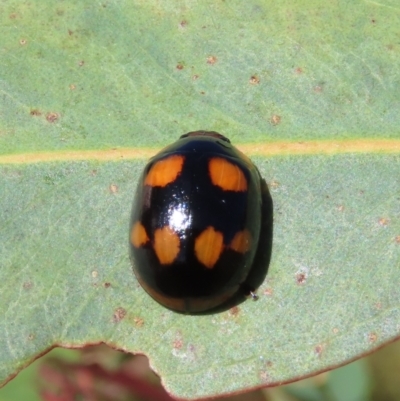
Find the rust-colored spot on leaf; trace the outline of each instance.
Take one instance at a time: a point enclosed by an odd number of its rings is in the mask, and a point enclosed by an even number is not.
[[[55,112],[50,112],[46,114],[46,119],[49,123],[53,123],[56,122],[59,118],[59,114]]]
[[[27,44],[27,40],[25,39],[20,39],[19,43],[21,44],[19,45],[23,45],[22,46]]]
[[[119,307],[114,311],[113,320],[116,324],[117,323],[121,321],[121,320],[125,318],[126,314],[127,313],[125,309],[121,307]]]
[[[207,57],[207,64],[213,65],[214,64],[217,62],[217,57],[215,56],[211,56],[211,55]]]
[[[26,281],[28,282],[24,282],[23,285],[23,289],[28,290],[29,290],[33,287],[33,283],[30,281]]]
[[[273,295],[273,289],[269,287],[270,288],[266,288],[263,292],[264,295],[271,296]]]
[[[106,282],[102,285],[104,285],[104,288],[108,288],[111,287],[111,283],[110,282]]]
[[[379,224],[379,225],[383,226],[387,226],[389,223],[389,219],[385,218],[380,218],[378,222]]]
[[[374,342],[376,342],[378,337],[376,333],[372,332],[370,333],[369,333],[368,337],[369,341],[373,343]]]
[[[33,116],[41,116],[42,114],[40,110],[36,109],[32,109],[30,112],[30,115]]]
[[[178,63],[176,67],[176,69],[181,70],[185,69],[184,68],[184,65],[182,63]]]
[[[251,85],[252,84],[255,85],[259,84],[260,80],[258,76],[254,75],[252,76],[251,76],[249,81]]]
[[[270,121],[272,125],[276,125],[280,124],[281,120],[281,116],[274,114],[273,116],[272,114]]]
[[[395,238],[395,242],[399,244],[400,244],[400,235],[397,235]]]
[[[135,317],[133,320],[136,327],[140,328],[141,327],[144,325],[144,319],[139,317]]]
[[[296,280],[297,284],[301,285],[305,283],[307,279],[307,276],[305,272],[298,272],[296,275]]]
[[[314,350],[318,357],[319,356],[322,354],[323,350],[323,346],[322,344],[318,344],[315,348]]]
[[[269,184],[270,187],[275,189],[279,187],[280,185],[280,183],[278,181],[274,180],[272,180]]]
[[[230,309],[229,310],[229,314],[234,317],[237,317],[238,316],[240,312],[240,308],[237,306],[235,306]]]
[[[183,340],[180,338],[178,338],[173,341],[173,348],[176,349],[181,349],[183,345]]]
[[[260,373],[260,380],[264,383],[268,383],[270,379],[269,380],[269,375],[267,371],[263,370]]]
[[[116,184],[111,184],[109,188],[109,191],[112,193],[117,193],[119,188],[118,187]]]

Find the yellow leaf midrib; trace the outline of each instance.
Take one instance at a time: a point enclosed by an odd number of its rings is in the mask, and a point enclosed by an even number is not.
[[[343,139],[339,140],[288,141],[280,141],[261,143],[241,144],[236,147],[249,156],[279,156],[302,155],[330,155],[352,153],[400,153],[400,139]],[[27,164],[44,162],[87,161],[113,161],[143,159],[147,159],[154,155],[160,149],[152,148],[114,148],[103,150],[81,150],[51,151],[0,155],[0,164]]]

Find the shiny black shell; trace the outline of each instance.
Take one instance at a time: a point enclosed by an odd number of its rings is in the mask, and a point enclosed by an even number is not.
[[[155,300],[166,307],[180,312],[193,313],[208,310],[222,304],[233,297],[240,289],[251,269],[260,234],[262,200],[259,172],[250,159],[234,147],[227,138],[215,132],[198,131],[183,135],[176,142],[165,148],[149,160],[139,180],[130,222],[130,255],[134,272],[140,284]]]

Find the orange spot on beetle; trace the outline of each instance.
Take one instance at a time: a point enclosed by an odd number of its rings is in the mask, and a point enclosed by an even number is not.
[[[209,171],[213,185],[218,186],[224,190],[228,191],[243,192],[247,190],[247,181],[245,176],[242,170],[236,165],[230,162],[223,158],[215,157],[209,161]]]
[[[215,264],[218,260],[223,249],[223,233],[216,231],[213,227],[209,226],[196,238],[195,243],[195,253],[198,260],[205,266],[210,269],[214,267]]]
[[[249,251],[251,247],[251,235],[249,231],[245,229],[236,233],[232,241],[231,240],[230,248],[235,251],[243,254]]]
[[[141,223],[142,222],[136,222],[132,228],[131,233],[131,241],[132,245],[138,248],[142,246],[148,242],[149,238],[144,227]]]
[[[173,155],[167,158],[156,162],[150,169],[145,179],[144,185],[164,187],[175,180],[180,173],[181,172],[184,160],[184,156],[178,155]]]
[[[155,230],[154,237],[154,249],[158,258],[160,263],[164,265],[167,265],[172,263],[178,255],[180,247],[180,241],[178,235],[170,227],[166,226],[162,228]]]

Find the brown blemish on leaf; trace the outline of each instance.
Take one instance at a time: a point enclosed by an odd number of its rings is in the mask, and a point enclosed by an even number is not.
[[[389,223],[389,219],[385,218],[380,218],[378,222],[379,224],[379,225],[383,226],[387,226]]]
[[[297,284],[302,285],[306,282],[307,278],[307,276],[305,272],[300,272],[296,274],[296,280]]]
[[[279,187],[280,185],[280,183],[278,181],[274,180],[272,180],[269,185],[270,187],[275,189]]]
[[[108,288],[111,287],[111,283],[110,282],[106,282],[103,284],[104,288]]]
[[[295,73],[299,75],[303,73],[303,69],[301,67],[298,67],[295,69]]]
[[[29,290],[33,287],[33,283],[29,281],[28,282],[24,282],[23,285],[23,289],[28,290]]]
[[[334,334],[337,334],[339,331],[339,329],[337,328],[333,328],[332,330]]]
[[[35,337],[31,332],[28,336],[28,340],[32,341]]]
[[[232,317],[236,317],[238,316],[240,312],[240,308],[237,306],[235,306],[229,309],[229,315],[234,316]]]
[[[203,91],[201,91],[200,94],[205,95],[205,92]]]
[[[53,123],[56,122],[59,118],[59,114],[55,112],[50,112],[46,114],[46,119],[49,123]]]
[[[173,341],[173,348],[176,349],[181,349],[183,346],[183,342],[182,333],[179,331],[177,331],[175,338]]]
[[[280,124],[281,120],[281,116],[274,114],[273,116],[272,114],[270,121],[272,125],[276,125]]]
[[[217,62],[217,57],[213,56],[208,56],[207,59],[207,64],[213,65],[214,64]]]
[[[375,343],[378,337],[377,334],[372,332],[373,333],[369,333],[368,337],[369,341],[373,343],[374,341]]]
[[[263,292],[264,295],[271,296],[273,295],[273,289],[271,288],[266,288]]]
[[[181,28],[185,28],[187,25],[187,21],[186,20],[182,20],[179,25]]]
[[[71,36],[72,36],[74,32],[70,29],[68,29],[68,35]]]
[[[20,39],[19,43],[21,44],[19,45],[23,45],[22,46],[27,44],[27,40],[25,39]]]
[[[395,238],[395,242],[399,244],[400,244],[400,235],[397,235]]]
[[[251,85],[252,84],[255,85],[259,84],[260,80],[258,76],[254,75],[252,76],[251,76],[249,81]]]
[[[178,63],[176,67],[176,69],[181,70],[185,69],[184,68],[184,65],[182,63]]]
[[[183,340],[180,338],[178,338],[173,341],[173,348],[176,349],[181,349],[183,345]]]
[[[319,85],[318,85],[314,87],[313,90],[315,93],[321,93],[323,91],[323,87]]]
[[[374,24],[376,23],[376,19],[371,19],[371,23]]]
[[[95,270],[93,270],[91,274],[93,278],[97,278],[98,276],[98,272]]]
[[[30,112],[30,115],[33,116],[41,116],[42,114],[40,110],[36,109],[32,109]]]
[[[120,307],[118,307],[114,312],[113,318],[113,322],[117,323],[121,321],[125,317],[127,312],[126,311],[124,308]]]
[[[318,357],[320,357],[323,351],[323,346],[322,344],[318,344],[315,348],[314,350]]]
[[[76,85],[74,84],[70,84],[69,87],[70,90],[75,90],[76,89]]]
[[[192,76],[192,80],[197,80],[199,77],[200,76],[196,74]]]
[[[16,19],[17,18],[17,14],[15,13],[11,13],[9,16],[10,19]]]
[[[86,61],[82,60],[78,62],[78,66],[82,66],[86,63],[84,62]]]
[[[260,380],[264,383],[268,383],[269,381],[269,373],[268,375],[267,371],[263,370],[260,373]]]
[[[375,305],[376,309],[380,310],[382,307],[382,306],[381,302],[377,302]]]
[[[140,328],[141,327],[144,325],[144,319],[139,317],[135,317],[133,320],[136,327]]]
[[[118,187],[116,184],[111,184],[109,188],[110,193],[117,193],[119,188]]]
[[[344,211],[345,208],[344,205],[339,205],[337,208],[338,211],[340,212]]]

